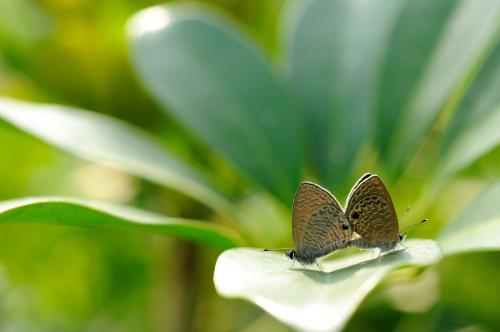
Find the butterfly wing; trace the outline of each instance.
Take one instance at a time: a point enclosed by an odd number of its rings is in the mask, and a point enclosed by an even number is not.
[[[397,239],[398,235],[398,224],[397,217],[390,194],[380,178],[376,175],[368,173],[361,177],[351,190],[347,200],[345,214],[352,226],[353,231],[359,234],[366,241],[374,245],[391,243]]]
[[[296,250],[300,254],[306,254],[311,257],[318,257],[323,255],[343,246],[350,240],[352,233],[349,223],[342,210],[339,203],[332,194],[320,186],[310,182],[303,182],[299,187],[294,200],[292,215],[292,235]]]

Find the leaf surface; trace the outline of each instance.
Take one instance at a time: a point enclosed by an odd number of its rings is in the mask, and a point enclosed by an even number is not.
[[[4,223],[23,222],[47,224],[54,224],[64,226],[108,227],[135,230],[152,233],[170,235],[179,237],[220,248],[225,249],[236,246],[239,240],[238,236],[228,228],[208,222],[177,218],[166,217],[135,208],[94,201],[60,197],[33,197],[0,202],[0,224]]]
[[[200,5],[169,4],[146,9],[133,16],[128,25],[133,63],[146,88],[166,110],[170,112],[193,133],[222,155],[245,174],[262,185],[288,205],[299,181],[303,155],[302,130],[299,113],[286,86],[272,69],[261,49],[231,21],[220,13]]]
[[[323,183],[333,188],[345,184],[363,142],[370,134],[373,112],[375,75],[384,41],[393,19],[400,6],[399,1],[329,0],[316,0],[305,2],[299,1],[293,2],[287,13],[284,25],[283,37],[287,55],[287,63],[296,93],[299,97],[305,112],[310,135],[310,149],[313,153],[314,165]]]
[[[445,255],[469,252],[499,250],[500,246],[500,208],[499,200],[500,194],[500,182],[497,182],[477,197],[471,204],[466,207],[456,219],[446,226],[440,235],[438,241],[442,247]]]
[[[183,161],[167,151],[160,143],[146,133],[123,121],[105,115],[58,105],[28,103],[6,98],[0,98],[0,119],[9,123],[49,144],[82,158],[93,161],[106,163],[125,171],[131,174],[174,189],[190,197],[194,198],[223,213],[230,215],[235,207],[223,195],[217,192],[211,184],[199,172]]]
[[[478,1],[462,1],[446,0],[440,1],[422,0],[420,1],[407,1],[393,29],[393,33],[386,46],[386,53],[381,75],[380,87],[377,98],[377,143],[381,151],[381,161],[385,163],[393,178],[398,177],[405,168],[431,129],[442,110],[454,107],[455,99],[465,92],[464,85],[491,49],[491,42],[498,38],[500,2],[494,0]],[[426,22],[424,28],[421,22]]]
[[[315,265],[303,267],[297,261],[291,269],[292,262],[282,253],[266,252],[257,249],[243,248],[231,249],[220,255],[215,268],[214,281],[218,293],[223,296],[241,298],[251,301],[283,322],[299,330],[336,331],[342,328],[365,297],[389,272],[398,267],[406,265],[422,266],[436,263],[441,257],[441,251],[437,243],[431,240],[414,239],[405,242],[406,249],[382,256],[379,261],[375,250],[338,259],[325,260],[320,263],[324,272],[320,272]]]

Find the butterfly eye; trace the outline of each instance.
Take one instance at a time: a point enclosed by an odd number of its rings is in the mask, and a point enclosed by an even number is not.
[[[348,224],[344,224],[340,227],[344,230],[345,230],[349,229],[349,225]]]
[[[356,220],[359,219],[360,216],[358,212],[354,212],[351,214],[351,218]]]

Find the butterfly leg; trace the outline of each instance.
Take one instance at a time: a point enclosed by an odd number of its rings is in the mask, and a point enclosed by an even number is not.
[[[383,253],[383,251],[380,247],[378,250],[379,250],[379,253],[377,259],[379,262]]]
[[[391,250],[391,254],[392,253],[399,251],[400,251],[399,249],[398,251],[398,246],[401,246],[402,248],[401,250],[404,250],[408,248],[408,247],[403,244],[402,242],[398,242]]]
[[[292,269],[295,263],[296,259],[292,259],[292,263],[289,268],[290,269]]]
[[[323,269],[317,260],[315,260],[315,263],[320,271],[323,272],[325,271]]]

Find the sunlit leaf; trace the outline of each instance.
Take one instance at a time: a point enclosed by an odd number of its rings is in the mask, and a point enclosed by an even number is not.
[[[375,125],[376,143],[384,155],[387,151],[391,136],[395,130],[401,115],[403,114],[405,105],[416,87],[422,71],[439,41],[440,33],[444,28],[446,23],[458,2],[448,0],[435,2],[437,1],[422,0],[424,1],[407,1],[401,10],[400,14],[395,23],[388,47],[385,54],[379,86],[379,95],[377,99]],[[422,29],[421,22],[424,15],[428,29]]]
[[[441,250],[433,240],[409,240],[403,244],[408,248],[383,256],[377,261],[377,252],[372,251],[334,260],[321,261],[323,272],[319,272],[314,264],[306,268],[296,262],[291,269],[292,262],[282,253],[266,252],[258,249],[240,248],[228,250],[219,256],[214,273],[214,280],[217,291],[223,296],[242,298],[253,302],[283,322],[300,330],[334,331],[342,328],[365,297],[391,270],[404,265],[414,265],[419,266],[433,264],[441,258]]]
[[[500,250],[500,206],[499,202],[500,194],[500,181],[479,195],[453,222],[452,222],[444,229],[438,239],[438,241],[442,247],[445,254],[454,254],[466,252],[496,250]]]
[[[179,218],[166,217],[134,208],[99,202],[68,198],[52,197],[34,197],[0,202],[0,223],[17,223],[26,222],[44,224],[54,224],[66,226],[107,227],[132,230],[176,236],[194,241],[199,243],[211,245],[220,248],[230,248],[236,246],[239,240],[237,235],[227,228],[212,223]]]
[[[500,144],[500,130],[498,130],[500,122],[500,44],[497,39],[496,46],[471,85],[453,116],[447,128],[444,138],[439,158],[441,163],[436,171],[436,182],[451,176],[465,167]]]
[[[316,0],[305,2],[299,1],[293,2],[284,25],[284,42],[287,46],[288,64],[295,91],[299,95],[310,126],[310,141],[316,170],[324,183],[334,187],[345,182],[358,153],[361,143],[368,137],[372,116],[374,80],[380,52],[384,46],[383,42],[393,17],[400,6],[399,1],[329,0]]]
[[[129,29],[133,61],[141,78],[148,90],[166,110],[170,112],[195,134],[199,136],[217,151],[221,153],[245,173],[262,184],[284,202],[289,203],[299,180],[303,150],[299,114],[285,86],[271,69],[261,50],[228,19],[209,8],[190,5],[165,5],[142,10],[129,21]]]
[[[129,173],[172,188],[198,200],[224,213],[231,214],[233,207],[225,198],[215,191],[201,175],[193,168],[165,150],[159,143],[142,131],[122,121],[100,114],[57,105],[37,104],[17,101],[5,98],[0,98],[0,119],[6,121],[44,141],[63,150],[89,160],[108,163]]]
[[[378,96],[377,119],[378,142],[382,155],[381,159],[388,167],[394,177],[401,173],[432,126],[440,111],[457,97],[456,93],[467,78],[489,51],[491,42],[498,30],[498,17],[500,13],[500,2],[495,0],[477,1],[464,1],[446,0],[442,1],[422,0],[420,1],[407,1],[394,27],[393,34],[388,43]]]

